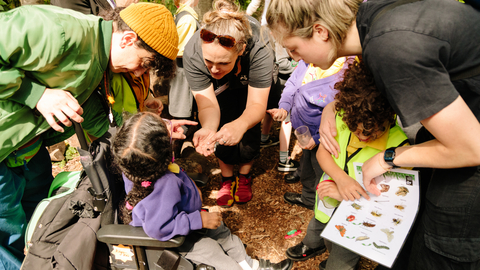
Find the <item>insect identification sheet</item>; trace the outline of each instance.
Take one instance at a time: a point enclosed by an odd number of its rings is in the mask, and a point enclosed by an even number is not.
[[[342,201],[331,218],[321,235],[323,237],[356,253],[388,267],[392,266],[414,222],[419,206],[419,171],[399,169],[393,169],[375,178],[376,184],[382,195],[378,196],[369,193],[370,201],[362,197],[358,200],[353,201]],[[364,189],[361,163],[354,163],[356,179]]]

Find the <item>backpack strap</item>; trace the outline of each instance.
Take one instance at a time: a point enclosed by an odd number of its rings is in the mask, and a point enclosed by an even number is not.
[[[174,20],[175,24],[176,25],[177,25],[181,18],[186,15],[190,15],[191,16],[195,19],[197,30],[201,28],[201,26],[198,20],[193,17],[188,11],[184,10],[185,11],[182,11],[178,14],[176,15]]]
[[[375,16],[370,25],[370,29],[374,25],[377,20],[384,16],[384,14],[393,9],[399,6],[406,4],[417,2],[423,0],[400,0],[388,5],[384,8]],[[465,79],[473,77],[480,75],[480,65],[477,66],[454,74],[450,74],[450,80],[453,81]],[[469,3],[473,1],[468,1]],[[480,0],[476,1],[479,2]]]

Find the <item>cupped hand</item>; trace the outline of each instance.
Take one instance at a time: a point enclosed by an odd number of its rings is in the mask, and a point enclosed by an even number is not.
[[[382,152],[377,154],[364,163],[362,167],[363,177],[363,182],[365,187],[367,191],[379,197],[381,193],[377,186],[377,184],[374,178],[381,175],[387,171],[387,165],[384,160],[383,155],[384,157],[384,152]],[[381,164],[383,162],[385,167],[382,167]]]
[[[205,156],[209,156],[210,155],[214,152],[215,148],[215,143],[212,139],[214,136],[216,132],[212,130],[206,128],[202,128],[195,132],[195,133],[192,141],[197,152]]]
[[[317,186],[317,193],[320,199],[322,199],[327,196],[328,197],[341,201],[343,200],[342,196],[341,196],[337,186],[335,182],[331,181],[321,181]]]
[[[362,195],[364,197],[368,200],[370,200],[370,198],[366,192],[358,182],[354,179],[349,176],[341,180],[342,181],[336,180],[337,187],[342,198],[342,199],[347,201],[349,200],[353,201],[356,199],[360,199]]]
[[[146,99],[144,102],[144,111],[146,111],[154,113],[158,115],[161,115],[162,111],[163,113],[164,106],[162,102],[159,98],[154,98],[153,97]]]
[[[285,110],[283,109],[273,108],[275,109],[271,109],[267,110],[267,114],[268,113],[272,116],[273,120],[278,121],[283,121],[287,118],[288,114],[289,113]]]
[[[322,113],[322,117],[319,129],[320,139],[325,149],[331,154],[338,158],[338,153],[340,152],[340,148],[338,143],[335,139],[336,134],[337,136],[336,126],[334,106],[334,102],[327,104]]]
[[[71,119],[79,123],[83,122],[83,118],[79,115],[83,114],[83,110],[77,100],[72,96],[70,92],[58,89],[52,89],[46,88],[44,93],[38,102],[36,106],[37,110],[42,114],[49,124],[53,129],[60,132],[64,132],[64,129],[56,122],[55,117],[62,123],[66,126],[71,126]]]
[[[222,222],[222,218],[220,213],[218,212],[200,212],[202,221],[202,228],[212,229],[216,229],[220,226]]]

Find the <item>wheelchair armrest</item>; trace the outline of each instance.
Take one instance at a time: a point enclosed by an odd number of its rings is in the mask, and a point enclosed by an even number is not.
[[[196,183],[198,187],[203,187],[208,183],[209,179],[210,178],[206,175],[202,173],[193,173],[191,172],[186,174]]]
[[[136,227],[128,225],[120,224],[110,224],[102,227],[98,230],[97,235],[97,239],[102,242],[109,244],[117,244],[137,246],[153,247],[168,248],[172,248],[181,246],[185,240],[185,236],[177,236],[167,241],[160,241],[154,238],[149,237],[144,231],[142,227]]]

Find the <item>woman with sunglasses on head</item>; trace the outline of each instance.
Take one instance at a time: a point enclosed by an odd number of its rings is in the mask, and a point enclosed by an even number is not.
[[[269,92],[272,81],[272,73],[274,62],[274,55],[268,40],[266,31],[262,35],[259,22],[242,12],[238,12],[238,7],[232,2],[224,0],[215,1],[214,10],[204,14],[202,29],[195,34],[186,46],[183,58],[187,78],[198,106],[199,119],[202,126],[195,134],[193,141],[198,152],[206,156],[214,152],[219,161],[222,174],[222,186],[217,196],[217,205],[224,207],[230,207],[234,203],[245,203],[252,199],[250,170],[254,159],[259,153],[260,145],[260,122],[265,114]],[[234,175],[233,166],[239,164],[238,178]]]
[[[411,125],[419,121],[424,125],[417,135],[416,145],[387,149],[369,159],[362,167],[365,188],[371,193],[378,196],[380,192],[373,178],[396,166],[435,168],[428,176],[422,173],[421,178],[422,187],[429,181],[425,196],[422,201],[409,258],[397,258],[394,269],[479,269],[480,265],[480,195],[480,142],[477,137],[480,132],[480,51],[480,11],[467,4],[448,0],[321,0],[272,0],[267,12],[267,22],[275,37],[295,55],[322,68],[328,68],[337,57],[352,55],[361,55],[366,65],[372,72],[378,89],[385,95],[405,126]],[[337,157],[338,145],[335,141],[333,103],[329,109],[324,109],[320,131],[322,144]],[[409,243],[402,248],[407,254]],[[332,269],[327,262],[326,269]],[[423,138],[419,144],[419,134]]]

